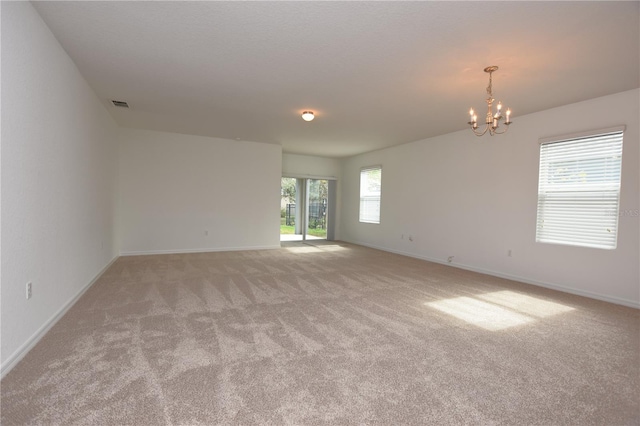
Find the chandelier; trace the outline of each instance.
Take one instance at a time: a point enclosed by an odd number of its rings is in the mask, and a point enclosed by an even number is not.
[[[506,133],[511,122],[511,109],[506,109],[506,118],[503,124],[507,127],[500,127],[502,121],[505,117],[502,116],[502,105],[499,101],[496,107],[497,111],[494,113],[492,108],[494,100],[492,92],[492,73],[498,70],[498,66],[489,66],[484,69],[485,72],[489,73],[489,83],[486,90],[488,95],[486,102],[488,107],[485,122],[485,126],[483,130],[479,130],[478,125],[477,116],[472,108],[469,112],[470,116],[470,120],[468,123],[476,136],[482,136],[488,131],[490,135]]]

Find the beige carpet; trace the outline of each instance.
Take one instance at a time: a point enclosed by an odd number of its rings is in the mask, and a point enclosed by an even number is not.
[[[265,424],[280,425],[344,424],[607,425],[639,424],[640,420],[639,334],[640,311],[352,245],[291,245],[277,250],[127,257],[120,258],[1,383],[2,425],[44,424],[127,425]]]

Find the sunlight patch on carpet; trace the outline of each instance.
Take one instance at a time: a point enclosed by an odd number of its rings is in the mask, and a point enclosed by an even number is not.
[[[306,246],[308,247],[285,247],[286,250],[292,253],[298,253],[296,254],[305,253],[317,253],[322,251],[318,248],[310,246]]]
[[[542,318],[550,316],[575,310],[574,308],[557,303],[544,300],[530,296],[511,291],[505,290],[496,292],[483,294],[476,296],[482,299],[531,316]]]
[[[351,250],[350,248],[339,245],[324,245],[320,246],[316,246],[324,251],[331,251],[329,252],[340,251]]]
[[[285,246],[282,247],[292,253],[297,253],[295,254],[304,253],[332,252],[352,250],[351,248],[336,244],[321,244],[305,243],[301,243],[305,245]]]
[[[496,331],[516,326],[523,325],[537,320],[536,319],[514,312],[506,308],[490,303],[469,297],[458,297],[456,298],[440,300],[435,302],[427,302],[426,305],[453,316],[476,326],[492,331]]]
[[[488,330],[496,331],[537,321],[537,318],[543,318],[575,310],[571,307],[511,291],[506,290],[477,295],[477,299],[470,297],[460,297],[425,303],[426,305],[436,309],[472,324]]]

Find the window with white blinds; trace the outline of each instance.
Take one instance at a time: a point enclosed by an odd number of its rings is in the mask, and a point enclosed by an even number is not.
[[[360,199],[359,222],[380,224],[381,192],[381,184],[382,170],[381,166],[374,166],[361,169],[360,178]]]
[[[623,140],[623,128],[616,128],[606,132],[554,141],[542,142],[540,146],[540,158],[536,242],[551,243],[609,249],[615,249],[617,242],[618,212],[620,195],[621,163]]]

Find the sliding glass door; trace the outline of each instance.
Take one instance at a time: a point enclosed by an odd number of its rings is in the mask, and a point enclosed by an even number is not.
[[[283,177],[281,183],[281,220],[280,229],[281,241],[297,241],[327,239],[330,222],[329,213],[329,188],[332,186],[328,180],[320,179],[297,178]]]

